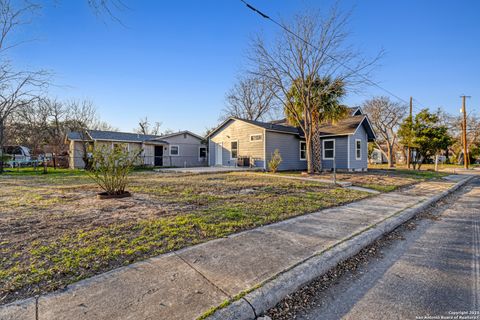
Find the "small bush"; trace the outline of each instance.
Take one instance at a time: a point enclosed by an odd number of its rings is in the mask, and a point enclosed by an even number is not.
[[[106,146],[93,148],[92,156],[92,165],[89,174],[94,181],[109,195],[117,195],[124,194],[128,181],[128,175],[132,170],[137,159],[142,150],[138,150],[130,152],[121,146],[117,146],[113,148]]]
[[[269,168],[269,169],[272,173],[276,173],[280,164],[281,164],[282,160],[282,158],[278,149],[275,149],[274,153],[272,154],[271,159],[268,164]]]

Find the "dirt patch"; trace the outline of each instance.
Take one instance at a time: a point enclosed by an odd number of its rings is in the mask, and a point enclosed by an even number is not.
[[[64,176],[56,178],[48,175],[9,177],[0,177],[0,205],[2,209],[0,216],[0,304],[60,288],[75,281],[153,256],[205,241],[306,213],[364,198],[369,194],[319,183],[262,176],[246,173],[226,173],[203,175],[147,173],[134,173],[128,190],[133,193],[133,197],[117,199],[97,199],[96,194],[101,191],[85,176]]]

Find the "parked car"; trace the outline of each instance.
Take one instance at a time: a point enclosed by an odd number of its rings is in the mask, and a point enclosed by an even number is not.
[[[20,166],[24,164],[28,164],[30,163],[32,159],[31,160],[30,150],[26,147],[24,146],[14,145],[12,146],[4,146],[2,149],[3,156],[7,158],[6,164],[12,167],[16,166]]]

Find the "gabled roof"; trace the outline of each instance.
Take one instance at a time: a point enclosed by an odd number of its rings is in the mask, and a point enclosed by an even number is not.
[[[289,133],[300,134],[301,130],[299,128],[289,125],[285,123],[279,124],[277,124],[273,122],[265,122],[255,121],[237,118],[232,118],[234,119],[243,121],[263,128],[270,131],[275,131]]]
[[[360,125],[364,125],[368,135],[368,139],[371,140],[375,139],[375,135],[372,128],[370,124],[367,116],[362,114],[363,115],[356,115],[343,119],[339,121],[334,124],[325,124],[320,127],[320,136],[332,136],[347,135],[354,134],[357,130]]]
[[[349,109],[351,115],[353,116],[358,115],[362,115],[363,113],[363,112],[360,107],[356,106],[358,107],[351,107],[347,108]]]
[[[347,107],[349,116],[363,115],[363,113],[360,107]],[[289,125],[286,118],[282,118],[284,119],[281,119],[270,121],[270,123],[275,124],[277,124],[289,126]]]
[[[230,117],[225,120],[218,126],[209,133],[206,137],[207,139],[216,132],[226,125],[229,121],[240,121],[254,125],[265,129],[270,131],[274,131],[293,134],[300,134],[299,128],[287,125],[272,123],[274,122],[264,122],[244,119],[236,117]]]
[[[161,139],[166,139],[175,136],[184,134],[188,134],[198,139],[203,140],[203,138],[187,130],[169,134],[163,135],[148,135],[133,133],[111,131],[95,130],[88,130],[86,137],[79,132],[70,132],[66,135],[68,140],[79,140],[81,141],[88,137],[88,140],[114,141],[129,142],[145,142],[149,141],[156,142],[165,142]]]
[[[192,132],[187,130],[182,130],[184,131],[181,131],[173,133],[162,135],[152,139],[159,139],[157,138],[164,139],[169,138],[174,136],[186,134],[190,135],[200,140],[204,140],[205,138]]]
[[[89,130],[88,133],[90,137],[94,140],[105,140],[110,141],[108,140],[135,142],[142,142],[153,139],[157,138],[160,136],[152,135],[147,135],[134,133],[120,132],[109,131],[93,130]]]
[[[375,135],[367,116],[358,112],[360,108],[350,108],[352,111],[352,115],[333,124],[325,124],[320,126],[321,136],[338,136],[354,134],[360,125],[364,125],[368,134],[368,138],[370,141],[375,139]],[[303,137],[304,134],[301,128],[292,126],[287,124],[286,119],[283,119],[270,122],[263,122],[243,119],[235,117],[230,117],[223,122],[216,128],[209,133],[206,138],[208,138],[223,127],[230,121],[240,121],[260,127],[268,131],[270,131],[293,134]]]

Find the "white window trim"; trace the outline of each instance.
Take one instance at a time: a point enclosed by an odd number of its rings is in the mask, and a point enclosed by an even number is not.
[[[362,158],[362,142],[361,144],[362,140],[360,139],[355,139],[355,159],[357,160],[361,160]],[[357,142],[360,142],[360,157],[357,157],[357,150],[358,152],[357,146]]]
[[[325,160],[334,160],[335,158],[335,148],[336,142],[335,144],[335,139],[326,139],[322,141],[322,159]],[[325,157],[325,150],[326,150],[325,146],[325,142],[329,142],[332,141],[333,143],[333,156],[334,157],[330,158]]]
[[[237,158],[233,158],[232,155],[232,148],[231,146],[232,142],[237,142],[237,156],[238,158],[239,150],[239,141],[237,140],[231,140],[230,143],[230,160],[237,160]]]
[[[203,157],[200,156],[200,151],[202,148],[206,150],[206,154],[205,152],[206,156],[204,158],[208,158],[208,150],[206,146],[199,146],[198,151],[198,157],[199,159],[203,159]]]
[[[263,141],[263,135],[260,133],[256,134],[251,134],[249,137],[249,142],[259,142]],[[252,140],[253,135],[254,136],[260,136],[260,139],[258,140]]]
[[[169,155],[172,156],[179,156],[180,154],[180,150],[179,145],[170,145],[169,148]],[[178,153],[176,154],[172,154],[172,147],[177,147]]]
[[[305,161],[307,160],[306,155],[307,155],[306,152],[307,154],[306,147],[306,141],[299,141],[299,158],[301,161]],[[304,144],[305,144],[305,158],[302,158],[301,155],[301,149],[302,151],[301,145]]]

